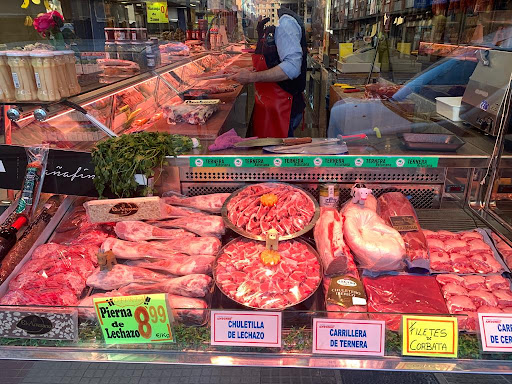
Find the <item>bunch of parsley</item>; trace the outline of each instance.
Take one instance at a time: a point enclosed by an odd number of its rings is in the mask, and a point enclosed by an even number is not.
[[[166,156],[176,156],[191,150],[194,146],[191,138],[179,135],[157,132],[141,132],[110,138],[97,144],[92,153],[92,161],[95,167],[95,173],[94,184],[101,198],[107,187],[116,197],[131,197],[136,195],[138,185],[135,180],[135,174],[141,174],[149,178],[155,176],[155,169],[162,167]],[[145,195],[150,191],[147,186],[141,194]]]

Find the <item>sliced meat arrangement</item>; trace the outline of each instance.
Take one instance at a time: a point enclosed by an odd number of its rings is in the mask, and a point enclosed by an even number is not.
[[[361,268],[373,271],[384,271],[399,270],[403,269],[403,262],[406,252],[404,241],[399,232],[389,226],[373,209],[350,203],[344,207],[342,212],[344,219],[343,230],[344,238],[350,249],[354,253],[356,261]]]
[[[493,249],[484,241],[484,237],[478,231],[470,231],[457,233],[446,231],[440,231],[436,232],[428,231],[424,231],[430,252],[430,267],[433,272],[453,272],[463,274],[479,273],[480,274],[494,274],[503,272],[504,268],[496,259]]]
[[[264,235],[273,227],[281,236],[290,235],[303,230],[313,219],[315,212],[315,205],[313,201],[304,191],[291,185],[276,183],[263,183],[249,186],[242,189],[230,200],[227,206],[227,217],[234,226],[254,235]]]
[[[266,249],[264,243],[257,242],[239,238],[226,246],[219,257],[214,271],[217,285],[228,297],[241,304],[255,308],[270,309],[283,309],[303,301],[318,288],[321,278],[321,267],[317,257],[308,248],[304,243],[292,240],[280,242],[278,249],[279,257],[271,263],[263,262],[262,252]]]
[[[453,274],[441,274],[436,276],[436,280],[440,284],[443,294],[447,301],[448,313],[464,315],[459,317],[459,328],[471,332],[476,331],[478,326],[478,320],[477,313],[499,313],[505,310],[512,310],[512,292],[510,288],[510,281],[500,275],[482,276],[469,275],[465,276],[460,276]]]
[[[221,237],[225,232],[225,226],[223,218],[218,216],[198,214],[171,220],[164,220],[147,222],[147,223],[160,228],[179,228],[201,236],[208,236]]]
[[[325,275],[342,274],[347,274],[357,276],[357,269],[352,255],[349,248],[345,243],[343,237],[343,230],[342,217],[335,208],[321,208],[320,216],[315,225],[314,234],[315,241],[324,270]]]
[[[169,192],[167,195],[162,198],[164,202],[168,204],[177,206],[193,208],[198,209],[202,211],[213,213],[221,213],[222,206],[226,200],[231,194],[229,193],[219,193],[189,197],[174,193]]]
[[[406,197],[400,192],[390,192],[382,194],[378,199],[378,207],[377,211],[379,215],[388,225],[392,224],[391,220],[395,217],[412,217],[418,229],[401,233],[405,243],[407,258],[405,259],[409,269],[418,268],[429,270],[429,255],[427,241],[422,231],[415,211],[412,205]]]
[[[133,241],[162,240],[182,239],[188,237],[195,237],[194,234],[183,229],[164,229],[139,221],[124,221],[116,223],[115,230],[118,237],[124,240]]]
[[[364,278],[363,282],[366,291],[368,303],[368,311],[377,313],[382,312],[398,313],[397,315],[381,314],[371,314],[369,319],[381,320],[385,320],[387,328],[396,331],[400,329],[402,313],[413,313],[444,314],[448,313],[444,299],[442,295],[435,277],[429,276],[407,275],[397,275],[395,276],[384,276],[376,278]],[[468,303],[472,303],[470,299]]]

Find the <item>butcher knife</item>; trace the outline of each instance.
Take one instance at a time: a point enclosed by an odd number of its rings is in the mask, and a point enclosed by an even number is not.
[[[263,138],[251,139],[240,142],[234,145],[235,147],[240,148],[265,147],[270,146],[287,146],[303,144],[312,143],[312,137],[303,137],[301,138]]]

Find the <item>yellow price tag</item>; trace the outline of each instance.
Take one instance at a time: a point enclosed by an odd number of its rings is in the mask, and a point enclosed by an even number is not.
[[[415,316],[405,314],[402,318],[402,329],[403,333],[402,342],[402,354],[408,356],[444,357],[453,358],[457,358],[458,348],[458,325],[457,318],[453,317]]]

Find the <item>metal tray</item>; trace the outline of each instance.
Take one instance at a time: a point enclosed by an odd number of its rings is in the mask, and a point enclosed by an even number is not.
[[[301,303],[302,303],[311,298],[317,292],[318,288],[322,285],[323,279],[323,266],[317,251],[308,242],[301,239],[293,239],[293,241],[297,241],[306,245],[308,249],[317,259],[319,263],[319,268],[320,278],[319,282],[313,291],[306,297],[302,300],[292,304],[285,306],[281,308],[273,308],[269,309],[256,307],[244,304],[232,298],[225,293],[218,283],[217,285],[216,270],[219,257],[223,254],[225,248],[229,246],[233,243],[239,241],[247,241],[247,239],[243,237],[239,237],[230,241],[221,248],[218,253],[215,259],[212,270],[215,285],[224,296],[233,302],[238,304],[244,307],[265,311],[279,311],[294,307]]]
[[[313,201],[315,209],[315,212],[309,224],[307,225],[301,230],[292,234],[283,236],[279,236],[279,241],[289,240],[300,236],[311,230],[314,226],[320,215],[320,209],[317,200],[307,191],[303,189],[287,183],[275,182],[271,182],[267,183],[262,183],[250,184],[233,192],[225,201],[221,211],[222,216],[227,227],[228,227],[241,236],[255,240],[264,241],[266,240],[266,236],[262,235],[256,235],[236,226],[228,217],[227,207],[230,201],[242,191],[246,188],[259,184],[274,184],[278,185],[280,184],[290,186],[299,190],[308,196]]]
[[[407,151],[408,150],[439,151],[455,151],[465,144],[465,142],[457,136],[452,134],[441,134],[419,133],[403,133],[399,135]]]

